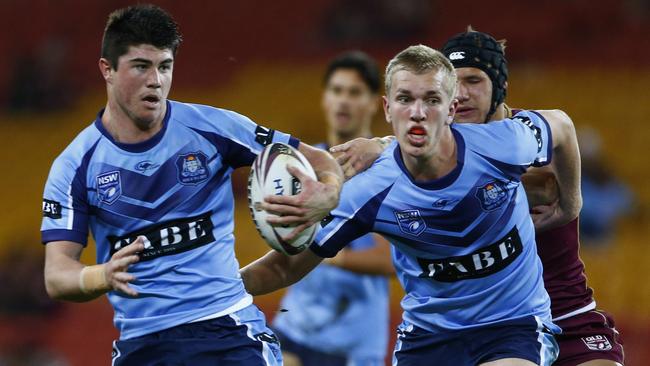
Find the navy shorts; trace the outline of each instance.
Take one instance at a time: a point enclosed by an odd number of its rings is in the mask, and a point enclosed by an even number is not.
[[[146,365],[213,365],[254,366],[283,365],[278,341],[272,331],[266,327],[264,317],[256,306],[252,305],[230,315],[199,322],[183,324],[172,328],[130,339],[115,341],[113,345],[112,366]]]
[[[599,311],[593,310],[554,322],[563,329],[562,334],[555,336],[560,348],[560,355],[554,365],[563,366],[567,366],[574,365],[597,359],[614,361],[624,365],[624,353],[622,344],[619,333],[615,328],[614,320],[609,314]]]
[[[538,365],[550,365],[558,356],[558,347],[552,333],[536,317],[527,317],[521,319],[465,330],[436,334],[427,331],[405,321],[398,328],[398,336],[393,358],[393,366],[417,366],[433,364],[437,366],[473,366],[486,362],[507,358],[518,358],[528,360]]]
[[[274,332],[280,340],[282,352],[287,352],[298,358],[300,361],[302,366],[347,366],[347,360],[344,356],[326,353],[305,346],[295,342],[281,332],[276,329]]]

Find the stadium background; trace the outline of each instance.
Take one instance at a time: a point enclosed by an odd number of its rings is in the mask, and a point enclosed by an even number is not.
[[[583,247],[582,254],[599,306],[614,314],[625,343],[628,365],[647,365],[650,357],[650,295],[648,237],[650,233],[650,187],[648,168],[650,57],[650,2],[643,0],[581,0],[540,2],[509,0],[486,2],[460,2],[413,0],[328,0],[259,2],[253,1],[152,1],[173,13],[185,36],[175,66],[171,99],[204,103],[236,110],[269,127],[293,133],[307,143],[321,141],[325,129],[320,109],[321,75],[328,59],[342,51],[358,47],[377,58],[383,66],[392,55],[410,44],[422,43],[438,48],[447,37],[463,30],[466,24],[508,40],[507,55],[510,65],[509,105],[531,108],[562,108],[571,115],[577,127],[593,126],[602,136],[605,163],[614,174],[629,184],[636,194],[634,213],[618,224],[613,240],[607,245]],[[52,364],[88,365],[107,364],[112,339],[117,335],[111,323],[112,312],[105,299],[83,304],[57,304],[46,300],[42,283],[42,249],[39,232],[42,189],[52,161],[105,103],[104,83],[97,69],[101,36],[108,12],[131,3],[126,1],[36,0],[3,0],[0,4],[0,156],[4,173],[0,183],[0,364],[36,364],[29,359],[38,353]],[[237,251],[242,266],[267,251],[253,227],[245,204],[245,170],[235,174]],[[280,293],[256,298],[256,303],[272,318]],[[397,323],[401,290],[392,283],[392,318]],[[376,134],[389,133],[388,126],[378,117],[374,130]],[[82,257],[86,263],[95,263],[92,243]]]

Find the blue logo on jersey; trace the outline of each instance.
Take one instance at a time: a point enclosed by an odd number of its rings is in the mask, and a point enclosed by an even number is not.
[[[475,195],[479,201],[483,210],[486,211],[492,211],[498,208],[506,201],[507,197],[507,190],[503,182],[497,181],[492,181],[478,188]]]
[[[116,201],[120,197],[122,192],[121,187],[121,180],[119,171],[111,171],[113,172],[104,173],[96,177],[97,187],[97,193],[98,193],[100,202],[103,202],[110,205]]]
[[[395,212],[396,218],[401,231],[407,234],[417,236],[421,234],[426,228],[426,223],[422,218],[419,210],[404,210]]]
[[[159,167],[161,165],[148,160],[146,160],[137,163],[134,168],[138,171],[145,173],[146,171],[155,169]]]
[[[202,151],[179,155],[176,161],[176,165],[178,172],[178,179],[180,183],[188,185],[196,185],[208,179],[209,175],[209,170],[207,164],[207,157]]]

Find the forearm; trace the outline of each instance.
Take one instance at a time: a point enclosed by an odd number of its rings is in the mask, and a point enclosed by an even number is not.
[[[339,191],[343,181],[343,173],[340,167],[334,158],[328,153],[322,150],[314,148],[304,144],[300,144],[300,150],[310,163],[314,169],[320,182],[335,186]]]
[[[46,291],[52,299],[79,302],[89,301],[96,298],[107,291],[93,291],[85,292],[82,288],[81,273],[85,266],[76,259],[60,255],[47,257],[44,271]]]
[[[311,250],[307,249],[300,254],[293,256],[286,256],[275,251],[270,251],[264,256],[239,270],[246,289],[253,296],[261,295],[269,293],[291,285],[299,280],[312,270],[322,259],[314,254]]]
[[[350,250],[346,249],[339,252],[335,257],[326,259],[325,263],[336,266],[343,269],[360,274],[381,275],[389,276],[394,274],[395,272],[390,253],[390,244],[382,238],[377,238],[377,245],[371,248],[363,250]]]
[[[559,122],[555,124],[554,135],[554,139],[558,141],[554,142],[552,165],[559,188],[559,205],[564,215],[567,222],[576,218],[579,214],[582,205],[581,186],[581,166],[579,149],[574,125],[570,118],[563,112],[559,111],[560,115]]]

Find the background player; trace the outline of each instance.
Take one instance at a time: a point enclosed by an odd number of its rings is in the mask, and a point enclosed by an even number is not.
[[[412,46],[398,54],[387,66],[384,105],[386,119],[392,124],[398,143],[390,146],[369,170],[352,178],[344,187],[340,204],[321,230],[310,249],[291,259],[272,252],[241,270],[247,289],[255,294],[268,292],[298,279],[320,261],[318,255],[330,257],[353,239],[369,231],[381,232],[397,247],[394,261],[399,278],[407,293],[401,304],[405,311],[393,364],[425,364],[476,365],[512,365],[551,364],[557,355],[557,347],[550,332],[559,330],[550,321],[550,301],[543,287],[541,265],[534,249],[534,231],[523,189],[518,179],[527,166],[548,164],[553,153],[558,166],[577,168],[578,151],[572,122],[562,111],[521,112],[511,120],[485,125],[451,125],[457,103],[455,96],[456,79],[453,67],[442,54],[425,46]]]
[[[45,283],[51,298],[86,302],[106,293],[115,311],[114,322],[121,334],[113,349],[113,365],[155,364],[181,364],[276,365],[282,363],[275,335],[265,325],[263,314],[255,307],[240,278],[233,248],[233,199],[230,176],[234,168],[251,164],[263,147],[271,142],[285,142],[299,148],[314,166],[321,183],[298,174],[305,190],[289,201],[297,227],[292,236],[303,227],[319,221],[337,204],[342,174],[337,164],[327,153],[304,144],[286,134],[264,128],[237,113],[207,106],[182,103],[166,100],[171,86],[175,54],[181,40],[176,24],[166,12],[156,6],[139,5],[114,11],[109,17],[104,34],[99,68],[106,82],[107,104],[91,125],[81,132],[54,162],[44,191],[42,241],[46,244]],[[84,266],[79,261],[88,233],[89,226],[97,244],[97,265]]]
[[[284,311],[279,313],[273,321],[273,330],[281,341],[285,365],[343,366],[384,365],[388,340],[389,304],[387,275],[394,273],[389,245],[382,237],[367,234],[352,242],[335,257],[316,268],[303,279],[289,288],[280,305]],[[379,91],[381,79],[376,63],[366,54],[357,51],[341,54],[327,66],[323,82],[322,108],[328,125],[328,142],[315,146],[325,149],[357,137],[371,137],[371,123],[379,105]]]

